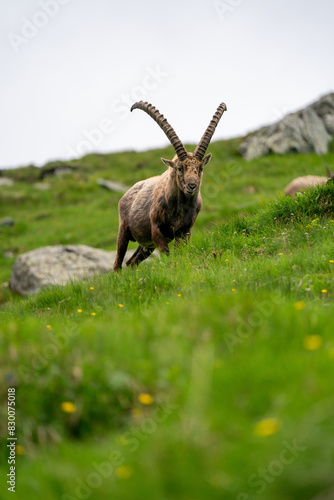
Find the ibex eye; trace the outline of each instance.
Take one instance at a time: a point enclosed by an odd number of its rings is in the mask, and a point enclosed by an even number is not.
[[[178,167],[178,171],[181,172],[182,171],[182,167]]]

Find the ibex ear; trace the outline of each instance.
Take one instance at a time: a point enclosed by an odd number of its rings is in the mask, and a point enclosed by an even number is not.
[[[212,157],[212,154],[208,154],[207,157],[206,155],[203,161],[203,167],[208,164]]]
[[[173,160],[169,160],[167,159],[161,158],[161,161],[168,167],[170,167],[174,169],[176,168],[174,163]]]

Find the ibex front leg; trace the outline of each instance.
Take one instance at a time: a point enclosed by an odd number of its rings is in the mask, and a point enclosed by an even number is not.
[[[155,245],[160,251],[169,255],[170,252],[168,246],[168,241],[162,233],[159,228],[157,224],[152,224],[152,241],[153,241]]]
[[[176,247],[178,247],[182,241],[186,244],[187,244],[190,238],[191,234],[190,229],[188,228],[186,229],[184,229],[175,233],[175,241]]]

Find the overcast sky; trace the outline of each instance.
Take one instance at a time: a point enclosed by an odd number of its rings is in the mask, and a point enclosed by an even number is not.
[[[303,107],[334,89],[334,28],[334,0],[118,0],[3,0],[0,5],[1,61],[0,91],[1,127],[0,169],[30,164],[41,165],[50,160],[78,157],[90,151],[109,152],[127,150],[142,150],[164,146],[169,141],[153,120],[140,110],[129,112],[132,103],[141,99],[151,102],[165,115],[183,142],[197,143],[220,102],[226,102],[228,110],[221,120],[214,136],[214,140],[242,135],[263,125],[274,122],[285,114]]]

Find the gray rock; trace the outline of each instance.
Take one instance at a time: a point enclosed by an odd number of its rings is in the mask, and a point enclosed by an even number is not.
[[[15,255],[13,251],[11,250],[7,250],[3,251],[3,256],[6,258],[13,258]]]
[[[327,114],[332,115],[334,114],[334,93],[331,93],[324,96],[314,103],[311,106],[317,114],[319,116],[322,118]]]
[[[327,132],[326,127],[323,121],[316,113],[311,107],[309,107],[302,111],[302,114],[304,126],[304,136],[308,144],[312,146],[315,152],[320,155],[328,153],[328,146],[331,140],[331,136]]]
[[[325,96],[315,103],[300,111],[288,115],[278,122],[267,127],[263,127],[254,133],[249,135],[240,146],[239,150],[245,159],[250,160],[267,154],[271,152],[278,154],[285,154],[291,152],[297,152],[302,153],[315,152],[320,155],[328,152],[328,146],[334,135],[334,93]]]
[[[50,189],[51,188],[51,184],[50,183],[42,182],[38,182],[33,184],[34,188],[39,190],[41,191],[45,191]]]
[[[262,138],[260,134],[257,136],[252,136],[247,139],[240,146],[239,150],[245,159],[249,160],[266,155],[270,152],[270,148],[265,138]]]
[[[42,180],[49,176],[54,176],[61,177],[68,174],[72,173],[78,170],[78,168],[67,163],[61,162],[57,163],[59,164],[44,167],[40,169],[40,174],[39,176],[41,180]]]
[[[310,147],[305,138],[303,132],[304,126],[302,118],[296,114],[290,114],[282,119],[277,125],[275,129],[268,131],[271,133],[265,138],[270,151],[277,154],[285,154],[292,151],[297,151],[305,153],[310,151]]]
[[[117,192],[121,192],[123,193],[129,189],[128,187],[121,183],[116,182],[101,178],[100,178],[96,180],[97,184],[106,189]]]
[[[18,257],[13,267],[9,283],[11,290],[23,295],[35,293],[45,287],[55,285],[64,285],[68,283],[98,274],[111,272],[116,255],[116,251],[107,251],[90,247],[85,245],[58,245],[42,247],[23,254]],[[132,250],[127,252],[125,260],[129,259],[134,251]]]
[[[0,177],[0,187],[5,186],[12,186],[14,183],[13,179],[6,177]]]
[[[334,114],[327,114],[323,116],[323,120],[328,133],[333,136],[334,136]]]
[[[9,227],[14,226],[15,222],[13,218],[9,217],[6,217],[1,220],[0,221],[0,226],[7,226]]]

